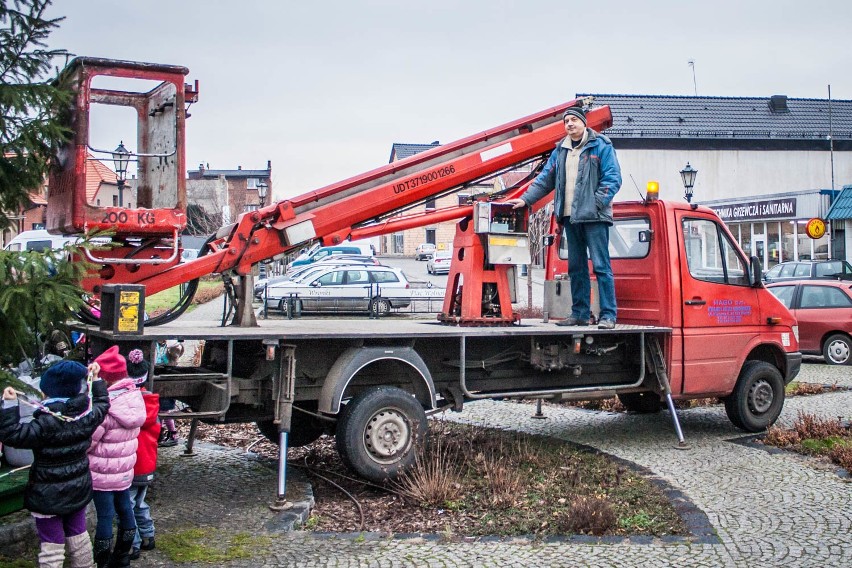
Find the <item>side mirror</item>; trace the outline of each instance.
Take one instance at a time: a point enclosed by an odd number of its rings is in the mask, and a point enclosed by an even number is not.
[[[544,247],[548,247],[552,246],[555,241],[555,236],[551,234],[542,237],[542,244]]]
[[[315,281],[310,284],[311,287],[322,287],[322,285],[319,281]]]
[[[638,240],[640,243],[651,242],[653,233],[653,231],[649,230],[643,230],[638,232]]]
[[[762,284],[762,267],[760,259],[756,256],[750,256],[750,262],[749,266],[751,285],[754,287],[760,287]]]

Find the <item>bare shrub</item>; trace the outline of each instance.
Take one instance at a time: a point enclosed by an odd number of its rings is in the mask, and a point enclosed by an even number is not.
[[[579,401],[564,401],[563,404],[588,410],[603,411],[617,413],[626,412],[626,409],[617,397],[611,397],[609,398]]]
[[[767,444],[779,447],[787,447],[796,445],[800,443],[801,439],[798,432],[774,425],[769,427],[763,441]]]
[[[606,499],[594,496],[578,496],[571,503],[568,510],[566,524],[567,528],[572,532],[601,535],[617,526],[617,517],[611,504]]]
[[[798,434],[801,439],[819,439],[837,436],[842,436],[847,433],[845,429],[839,420],[833,419],[826,420],[810,414],[799,411],[795,422],[793,428]]]
[[[517,499],[522,486],[522,477],[513,465],[508,465],[493,459],[486,461],[485,467],[486,471],[486,477],[490,484],[489,489],[490,491],[491,501],[494,505],[508,507],[513,505]]]
[[[515,311],[521,318],[528,319],[539,318],[543,318],[543,311],[541,307],[535,306],[519,306]]]
[[[394,485],[397,493],[422,507],[441,506],[460,497],[462,490],[462,478],[458,465],[461,461],[457,447],[451,447],[446,445],[440,436],[434,436],[430,438],[435,441],[426,445],[417,455],[413,467],[402,475]]]
[[[832,461],[847,470],[852,475],[852,443],[848,443],[844,445],[838,445],[830,452],[829,456]]]
[[[206,303],[215,299],[222,295],[224,292],[224,284],[220,282],[214,287],[200,289],[195,295],[192,303],[201,304]]]
[[[787,396],[805,396],[819,394],[823,393],[825,391],[825,387],[820,384],[806,383],[798,382],[788,391]]]

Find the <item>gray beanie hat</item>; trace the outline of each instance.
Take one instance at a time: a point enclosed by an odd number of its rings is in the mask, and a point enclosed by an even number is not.
[[[586,125],[587,123],[586,115],[582,108],[578,106],[571,106],[564,112],[563,117],[563,122],[567,116],[574,116],[578,118]]]

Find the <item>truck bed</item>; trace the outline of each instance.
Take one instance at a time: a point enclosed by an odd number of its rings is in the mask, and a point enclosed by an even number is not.
[[[519,325],[476,327],[446,325],[431,319],[422,319],[389,317],[377,319],[357,318],[330,318],[300,318],[289,320],[260,320],[258,327],[246,328],[227,326],[223,327],[209,322],[178,321],[168,324],[144,329],[144,333],[140,335],[119,334],[92,326],[78,326],[74,328],[91,336],[117,342],[129,342],[174,339],[198,340],[221,339],[247,340],[280,338],[305,339],[398,338],[402,337],[428,338],[532,336],[587,335],[607,334],[670,333],[672,328],[640,325],[618,324],[614,330],[600,330],[595,326],[560,327],[553,322],[545,323],[538,319],[523,319]]]

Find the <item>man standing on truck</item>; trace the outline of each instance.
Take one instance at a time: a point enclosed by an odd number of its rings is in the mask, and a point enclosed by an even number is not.
[[[564,229],[567,240],[569,274],[572,299],[571,315],[556,324],[564,326],[588,325],[590,318],[590,301],[591,289],[588,261],[590,256],[598,284],[600,299],[599,329],[611,329],[615,327],[617,306],[609,252],[609,228],[613,223],[612,201],[622,183],[620,167],[611,141],[605,136],[587,127],[585,111],[579,106],[568,107],[563,116],[567,137],[558,144],[539,175],[520,198],[508,200],[516,209],[531,205],[555,189],[554,209],[559,235]]]

